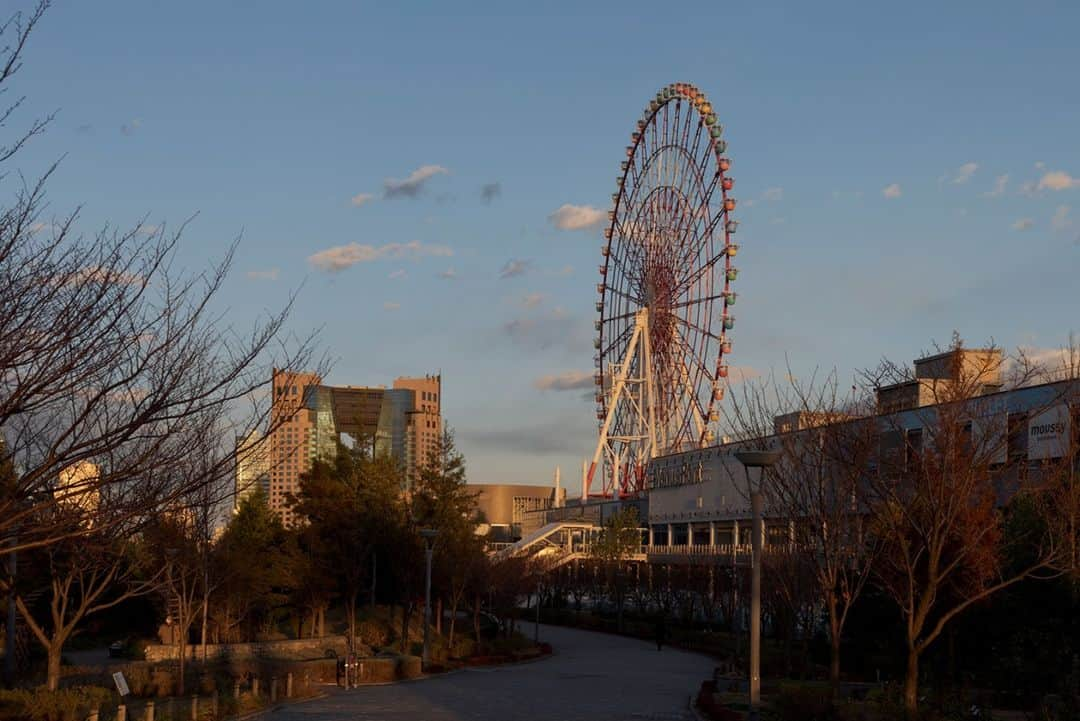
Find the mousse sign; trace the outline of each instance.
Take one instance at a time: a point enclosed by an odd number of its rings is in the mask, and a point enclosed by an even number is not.
[[[1028,424],[1028,460],[1045,460],[1063,457],[1067,451],[1071,430],[1071,420],[1068,405],[1063,403],[1052,407],[1032,417]]]

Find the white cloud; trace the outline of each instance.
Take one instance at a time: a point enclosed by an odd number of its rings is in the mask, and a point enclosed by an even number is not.
[[[400,279],[406,277],[407,273],[404,269],[399,269],[390,273],[388,276],[389,279]]]
[[[329,272],[338,272],[358,263],[364,263],[391,258],[398,259],[407,258],[414,259],[427,256],[447,257],[453,255],[453,250],[446,246],[422,243],[415,240],[407,243],[390,243],[380,246],[363,245],[354,242],[346,245],[333,247],[316,253],[308,257],[308,262],[316,269]]]
[[[400,303],[388,301],[383,304],[384,310],[390,311],[394,311],[400,309]]]
[[[457,276],[457,271],[453,268],[447,268],[447,269],[438,273],[437,276],[439,279],[448,280],[454,280]]]
[[[1043,170],[1046,166],[1045,162],[1041,161],[1036,161],[1034,164],[1034,168],[1039,170]]]
[[[1030,197],[1030,196],[1034,195],[1036,188],[1036,181],[1029,180],[1022,183],[1019,189],[1019,193],[1022,195]]]
[[[361,207],[370,201],[375,197],[369,193],[359,193],[350,198],[350,204],[354,207]]]
[[[964,184],[968,182],[978,169],[978,164],[974,162],[967,162],[959,167],[956,172],[951,181],[954,184]]]
[[[158,233],[160,229],[160,226],[153,224],[142,224],[134,231],[138,234],[148,236],[152,236]]]
[[[62,283],[75,285],[87,283],[93,283],[123,285],[141,285],[147,281],[146,277],[136,273],[120,271],[115,268],[111,268],[99,266],[87,266],[63,278]]]
[[[882,194],[885,198],[890,199],[899,198],[902,194],[900,185],[897,183],[893,183],[882,189]]]
[[[1067,205],[1061,205],[1056,210],[1051,219],[1050,225],[1053,230],[1058,231],[1064,231],[1072,225],[1072,221],[1069,217],[1071,208]]]
[[[539,390],[548,391],[566,391],[592,388],[594,384],[593,374],[586,371],[568,371],[558,374],[541,376],[534,381],[533,386]]]
[[[1055,191],[1065,190],[1073,188],[1080,188],[1080,179],[1074,178],[1066,172],[1062,171],[1052,171],[1045,174],[1038,182],[1037,189],[1042,190],[1047,189]]]
[[[766,201],[778,201],[783,199],[783,187],[772,187],[765,190],[762,194],[762,199]]]
[[[984,197],[997,197],[1002,196],[1005,192],[1009,178],[1009,174],[1004,174],[996,177],[993,189],[984,193]]]
[[[728,379],[729,383],[741,383],[759,377],[763,375],[761,371],[750,366],[730,366],[728,372]]]
[[[443,166],[435,165],[424,165],[414,171],[404,180],[389,178],[384,181],[384,198],[402,197],[414,198],[421,194],[427,182],[433,177],[440,174],[448,174],[449,170]]]
[[[535,307],[543,303],[545,296],[539,293],[532,293],[525,296],[522,301],[523,305],[528,308]]]
[[[1025,231],[1031,229],[1034,225],[1034,220],[1031,218],[1021,218],[1011,225],[1011,229],[1018,231]]]
[[[143,122],[141,118],[135,118],[129,122],[131,123],[121,125],[120,131],[123,135],[128,136],[134,135],[137,130],[141,127]]]
[[[250,280],[257,280],[276,281],[279,276],[279,268],[272,268],[265,270],[254,270],[246,272],[246,277]]]
[[[570,204],[564,204],[548,217],[556,228],[562,230],[580,230],[592,228],[601,225],[607,218],[606,212],[590,206],[577,206]]]
[[[505,279],[523,275],[532,269],[532,262],[528,260],[516,259],[510,259],[504,265],[499,274],[500,278]]]

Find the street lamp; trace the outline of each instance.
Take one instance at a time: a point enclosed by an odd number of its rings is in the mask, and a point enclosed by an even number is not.
[[[779,456],[779,452],[774,450],[741,451],[734,454],[744,468],[751,499],[752,521],[752,566],[750,640],[749,703],[751,721],[756,721],[759,713],[760,699],[761,567],[761,558],[763,535],[762,504],[761,488],[769,468],[775,464]],[[758,482],[755,486],[750,469],[757,469]]]
[[[426,581],[425,602],[423,644],[422,666],[426,670],[430,663],[429,629],[431,622],[431,577],[433,550],[436,537],[439,532],[435,529],[426,528],[419,531],[420,535],[424,539],[426,548]]]

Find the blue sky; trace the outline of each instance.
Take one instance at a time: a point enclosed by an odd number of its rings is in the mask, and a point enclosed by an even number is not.
[[[388,384],[396,375],[443,371],[445,417],[456,429],[474,482],[548,482],[557,463],[571,489],[595,442],[595,417],[581,390],[542,390],[544,376],[590,372],[600,229],[560,230],[551,216],[565,203],[606,212],[625,145],[643,108],[659,87],[674,81],[694,82],[710,96],[724,124],[740,203],[739,303],[733,363],[764,371],[791,363],[797,374],[836,366],[844,377],[884,356],[905,361],[957,329],[970,341],[1055,348],[1076,325],[1076,277],[1080,270],[1080,41],[1080,6],[1073,3],[514,3],[159,3],[57,2],[33,37],[15,87],[33,113],[61,109],[52,128],[21,155],[20,170],[32,177],[63,155],[49,193],[57,214],[82,204],[82,226],[178,223],[198,213],[185,235],[180,261],[198,268],[243,233],[235,270],[221,300],[239,328],[302,286],[291,325],[299,335],[321,325],[323,344],[336,362],[330,383]]]

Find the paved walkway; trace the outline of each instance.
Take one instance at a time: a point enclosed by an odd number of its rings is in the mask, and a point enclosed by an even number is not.
[[[553,721],[681,721],[692,718],[686,704],[703,680],[711,676],[713,661],[700,655],[667,648],[658,653],[654,644],[604,634],[542,626],[540,639],[552,643],[556,655],[534,662],[492,669],[472,669],[420,681],[334,692],[327,698],[279,709],[261,717],[269,721]]]

